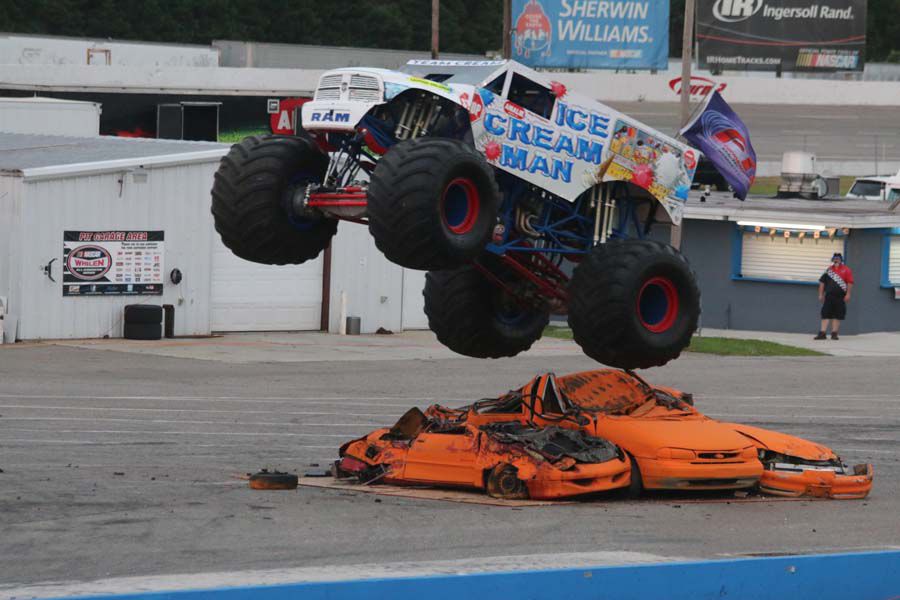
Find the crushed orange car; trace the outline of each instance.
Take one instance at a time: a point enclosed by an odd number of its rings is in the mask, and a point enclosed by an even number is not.
[[[723,490],[759,487],[760,491],[773,494],[852,498],[864,497],[872,487],[872,465],[858,465],[851,474],[830,449],[796,437],[747,426],[718,422],[694,409],[691,395],[669,388],[652,386],[631,372],[603,369],[557,377],[551,373],[540,375],[520,389],[459,408],[432,405],[423,413],[413,408],[392,428],[379,430],[343,446],[335,469],[340,475],[357,477],[361,481],[468,486],[506,497],[556,498],[624,488],[634,497],[644,490]],[[584,449],[597,446],[615,450],[615,455],[584,455]]]
[[[485,423],[478,425],[429,417],[415,408],[408,411],[394,427],[381,429],[344,445],[334,469],[336,477],[354,477],[364,483],[379,481],[398,484],[426,484],[484,489],[493,497],[512,499],[551,499],[605,491],[629,486],[631,468],[630,461],[619,448],[605,440],[589,436],[582,431],[550,426],[539,428],[514,421]]]
[[[872,464],[859,464],[849,467],[829,448],[794,436],[747,425],[730,424],[735,430],[744,435],[756,445],[764,470],[759,483],[759,490],[768,494],[791,497],[807,496],[840,499],[864,499],[871,490],[874,474]]]

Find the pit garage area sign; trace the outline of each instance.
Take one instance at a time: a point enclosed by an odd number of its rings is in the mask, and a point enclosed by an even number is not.
[[[713,71],[724,70],[814,71],[863,70],[866,38],[866,0],[829,0],[822,2],[815,0],[698,0],[697,32],[700,66]]]
[[[64,231],[63,279],[63,296],[155,295],[162,295],[163,289],[164,231]]]
[[[532,67],[618,69],[666,69],[668,64],[669,35],[669,0],[512,0],[512,59]]]

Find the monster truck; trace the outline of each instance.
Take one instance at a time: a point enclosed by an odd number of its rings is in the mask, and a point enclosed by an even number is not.
[[[607,365],[629,369],[661,365],[678,356],[690,340],[700,315],[699,289],[686,259],[676,248],[648,238],[654,222],[678,224],[700,153],[594,100],[577,94],[518,63],[507,61],[412,61],[401,71],[366,68],[342,68],[322,74],[313,100],[302,106],[302,128],[296,136],[249,137],[232,148],[214,177],[212,213],[223,243],[243,259],[268,264],[298,264],[315,257],[328,246],[340,220],[367,224],[377,246],[392,263],[427,272],[424,294],[429,325],[442,343],[459,354],[481,358],[513,356],[529,348],[542,335],[551,314],[567,314],[574,338],[588,356]]]

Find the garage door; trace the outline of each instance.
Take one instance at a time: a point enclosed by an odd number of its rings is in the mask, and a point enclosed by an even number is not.
[[[320,326],[322,291],[323,261],[321,256],[315,260],[297,266],[269,266],[248,262],[233,255],[216,236],[214,241],[211,295],[211,330],[216,331],[257,331],[318,330]]]

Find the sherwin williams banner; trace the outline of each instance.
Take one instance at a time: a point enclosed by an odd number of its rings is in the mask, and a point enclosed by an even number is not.
[[[668,50],[669,0],[512,0],[512,59],[533,67],[627,69],[666,69],[668,65]]]
[[[698,0],[697,32],[700,66],[712,70],[826,71],[845,70],[863,70],[866,38],[866,0],[829,0],[826,5],[813,0]]]

